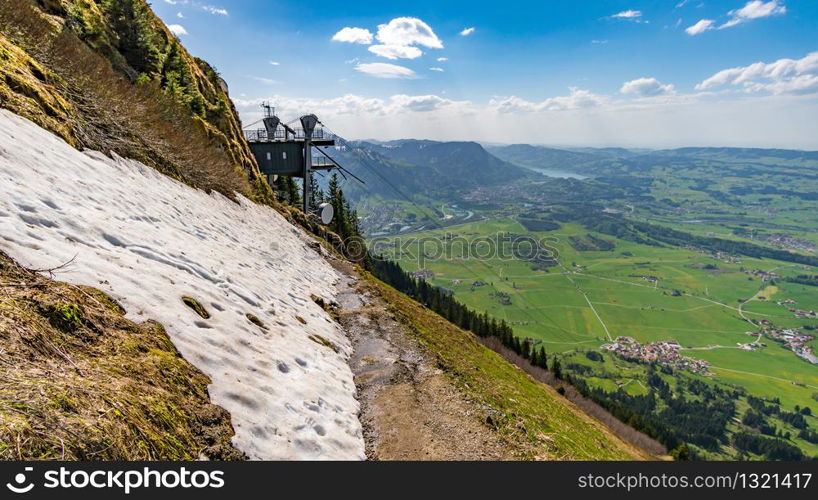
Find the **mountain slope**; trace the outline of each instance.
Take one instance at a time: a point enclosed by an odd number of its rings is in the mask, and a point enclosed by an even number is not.
[[[449,178],[468,186],[473,185],[488,185],[511,181],[526,176],[527,172],[492,155],[476,142],[442,142],[423,140],[404,140],[384,143],[370,146],[382,154],[390,158],[419,166],[426,166]]]
[[[240,198],[239,203],[180,184],[137,162],[90,152],[82,153],[28,121],[0,109],[0,177],[9,180],[0,184],[0,249],[25,266],[52,270],[69,283],[96,287],[125,307],[127,320],[139,323],[150,319],[160,321],[181,356],[211,379],[208,390],[211,401],[229,411],[235,433],[232,444],[253,459],[360,459],[365,455],[354,376],[347,360],[354,354],[349,331],[334,321],[330,305],[337,299],[339,275],[328,265],[323,251],[311,250],[311,240],[273,210]],[[486,426],[485,434],[500,442],[513,457],[527,459],[631,459],[647,457],[543,384],[536,381],[482,345],[471,335],[360,271],[369,284],[359,292],[381,297],[394,318],[388,319],[425,347],[432,365],[441,367],[452,387],[472,409],[469,425]],[[375,363],[397,363],[393,356],[373,357]],[[401,399],[389,402],[399,411]],[[424,417],[438,418],[429,410]]]
[[[107,295],[90,287],[78,287],[56,281],[22,268],[0,251],[0,344],[3,352],[0,365],[0,460],[197,460],[201,458],[235,460],[244,456],[229,443],[234,433],[229,414],[222,408],[212,404],[207,389],[210,379],[180,356],[161,324],[151,321],[136,323],[123,318],[125,311]]]
[[[500,158],[511,163],[534,169],[546,169],[575,171],[581,166],[601,159],[600,155],[584,152],[580,152],[523,144],[513,144],[515,145],[489,147],[488,151]]]
[[[390,184],[395,186],[408,196],[428,195],[433,196],[460,191],[467,191],[477,187],[504,183],[536,175],[493,156],[476,142],[442,142],[423,140],[402,140],[383,143],[341,141],[344,150],[332,154],[348,169],[367,183],[365,187],[351,186],[353,195],[376,194],[388,199],[393,199],[401,197]]]
[[[0,251],[18,263],[64,281],[57,283],[22,270],[2,274],[26,286],[2,282],[0,302],[14,306],[0,314],[0,352],[28,355],[31,369],[15,373],[14,387],[0,385],[11,406],[0,406],[0,454],[27,458],[150,459],[228,458],[277,459],[362,459],[372,436],[363,434],[350,359],[355,354],[349,327],[336,321],[339,274],[329,266],[325,248],[266,205],[272,201],[238,131],[238,120],[220,79],[204,62],[191,58],[141,0],[100,1],[86,0],[8,0],[0,4],[0,153]],[[437,379],[468,414],[450,411],[451,422],[479,432],[501,457],[559,459],[627,459],[648,457],[611,434],[607,428],[475,341],[473,336],[363,273],[366,283],[358,292],[377,296],[388,326],[421,346],[427,368],[441,371]],[[433,143],[423,141],[364,151],[401,175],[390,180],[404,189],[455,189],[527,175],[524,171],[494,158],[474,143]],[[384,398],[394,412],[419,410],[419,419],[435,420],[435,406],[412,407],[402,398]],[[55,293],[18,296],[17,289],[30,285]],[[407,361],[380,355],[373,362],[404,365]],[[7,444],[33,433],[39,435],[13,450]],[[81,391],[105,386],[100,399],[89,398]],[[303,213],[281,209],[306,226]],[[53,385],[70,384],[64,393],[49,392]],[[352,311],[363,322],[372,311]],[[475,453],[487,451],[490,445],[474,445]],[[43,331],[60,343],[43,342]],[[99,439],[100,429],[117,439]],[[77,404],[87,405],[90,412],[77,412]],[[133,439],[124,429],[145,434]],[[3,266],[18,266],[1,256]],[[141,373],[130,361],[146,365]],[[440,456],[458,456],[449,448]],[[74,431],[76,442],[63,438]]]
[[[237,113],[226,93],[226,86],[212,67],[203,61],[192,57],[142,0],[95,1],[91,0],[6,0],[0,4],[0,94],[5,107],[54,132],[74,146],[118,153],[141,161],[191,185],[220,191],[230,197],[235,191],[256,199],[271,199],[269,188],[258,173],[257,166],[242,136]]]
[[[352,374],[346,362],[351,350],[348,338],[317,301],[332,302],[338,276],[308,244],[308,238],[272,209],[240,198],[238,204],[217,193],[206,194],[169,178],[133,160],[110,159],[96,152],[81,153],[32,123],[0,109],[0,248],[26,267],[47,269],[70,263],[59,276],[72,284],[98,287],[124,306],[130,321],[160,321],[182,356],[213,380],[208,389],[213,402],[229,411],[236,431],[233,443],[253,459],[363,459],[363,446]]]

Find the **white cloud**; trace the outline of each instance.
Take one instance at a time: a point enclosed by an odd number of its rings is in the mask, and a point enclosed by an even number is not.
[[[390,105],[399,110],[419,112],[429,112],[453,106],[464,105],[469,105],[464,101],[454,101],[434,95],[421,95],[417,96],[401,95],[395,95],[390,98]]]
[[[447,62],[449,59],[446,57],[438,57],[437,60],[439,62]]]
[[[202,5],[201,9],[211,14],[218,15],[228,16],[228,12],[226,9],[209,5]]]
[[[430,67],[429,70],[437,72],[444,72],[444,69],[440,67]]]
[[[273,60],[269,61],[269,64],[273,66],[278,66],[281,64],[277,61],[271,61]]]
[[[399,17],[391,20],[388,23],[379,25],[376,37],[378,41],[385,45],[408,46],[415,45],[419,45],[430,48],[442,49],[443,45],[441,41],[434,32],[430,26],[420,19],[412,17]]]
[[[604,96],[597,95],[587,90],[571,87],[569,96],[564,96],[552,97],[540,102],[533,102],[513,96],[491,99],[488,106],[501,113],[530,112],[567,110],[571,110],[596,107],[606,103],[608,99]]]
[[[214,15],[219,15],[228,16],[229,14],[227,10],[223,8],[214,6],[213,5],[203,4],[193,0],[164,0],[166,4],[175,5],[187,5],[193,8],[205,11]],[[182,18],[183,16],[181,12],[177,13],[177,17]]]
[[[177,12],[176,17],[180,19],[183,19],[185,16],[181,13],[183,12]]]
[[[771,0],[767,2],[760,0],[753,0],[748,2],[740,9],[735,10],[728,12],[732,18],[719,27],[719,29],[728,28],[751,20],[785,14],[787,10],[784,5],[780,4],[778,0]]]
[[[243,115],[254,118],[257,113],[258,105],[266,101],[276,103],[276,107],[281,115],[295,115],[306,112],[314,112],[320,116],[375,115],[380,116],[407,113],[429,113],[435,111],[451,111],[466,112],[470,110],[473,105],[468,101],[457,101],[444,98],[434,95],[413,95],[397,94],[386,99],[366,97],[351,94],[347,94],[340,97],[325,99],[291,98],[279,96],[268,97],[261,99],[235,99],[236,105]]]
[[[621,19],[637,19],[642,17],[642,12],[638,10],[629,9],[629,10],[622,11],[611,16],[611,17]]]
[[[355,66],[355,70],[368,75],[379,78],[394,79],[409,79],[414,78],[417,76],[414,71],[406,67],[387,63],[360,63]]]
[[[372,45],[367,49],[374,54],[392,60],[401,58],[406,59],[414,59],[419,57],[424,53],[418,48],[413,46],[395,45]]]
[[[593,44],[598,44],[603,45],[608,43],[610,41],[606,39],[595,39],[590,42]]]
[[[176,36],[187,35],[188,33],[184,27],[182,25],[178,24],[172,24],[167,26],[170,32]]]
[[[353,27],[344,27],[332,36],[332,41],[351,43],[363,44],[367,45],[372,43],[373,36],[368,29]]]
[[[725,69],[704,80],[696,86],[696,90],[707,90],[720,87],[740,87],[749,92],[768,92],[774,94],[803,94],[818,93],[818,52],[813,52],[800,59],[795,60],[786,58],[769,63],[758,62],[747,66]]]
[[[714,29],[714,21],[709,19],[702,19],[685,29],[685,32],[690,35],[693,36],[697,35],[709,30]]]
[[[468,36],[474,33],[476,29],[475,27],[470,27],[463,29],[459,34],[462,36]]]
[[[399,17],[391,20],[387,23],[378,25],[377,31],[374,37],[368,29],[345,27],[334,35],[332,40],[337,41],[371,45],[375,38],[379,43],[368,48],[371,53],[391,60],[400,59],[415,59],[423,55],[422,47],[441,49],[443,45],[430,26],[420,19],[412,17]]]
[[[325,99],[290,98],[283,96],[266,96],[256,99],[234,98],[245,124],[263,117],[258,105],[263,101],[274,102],[279,115],[288,119],[313,111],[337,133],[347,138],[393,139],[434,137],[439,140],[473,140],[491,142],[638,147],[722,146],[818,149],[818,137],[814,132],[815,117],[818,113],[818,100],[815,96],[761,95],[752,98],[724,99],[722,93],[701,93],[694,95],[677,95],[651,99],[616,99],[606,96],[589,97],[576,91],[574,107],[564,107],[570,96],[533,103],[516,97],[493,99],[489,104],[447,99],[440,95],[422,96],[399,95],[386,98],[346,95]],[[462,120],[465,114],[472,123],[493,123],[493,127],[451,127],[452,123]],[[499,113],[498,105],[506,102],[506,113]],[[588,106],[589,100],[598,104]]]
[[[255,76],[251,76],[250,78],[266,85],[272,85],[280,83],[276,80],[270,78]]]
[[[655,78],[645,77],[625,82],[620,90],[620,93],[637,97],[652,97],[671,94],[675,92],[674,86],[670,84],[663,84]]]

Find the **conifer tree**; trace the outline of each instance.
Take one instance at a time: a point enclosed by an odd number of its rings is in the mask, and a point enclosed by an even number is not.
[[[560,364],[559,359],[555,356],[554,356],[552,364],[552,368],[551,370],[556,378],[558,379],[562,379],[561,365]]]

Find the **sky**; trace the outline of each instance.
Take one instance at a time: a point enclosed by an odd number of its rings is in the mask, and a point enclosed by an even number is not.
[[[412,2],[304,2],[269,0],[153,0],[152,7],[192,53],[211,62],[226,80],[245,125],[261,117],[260,103],[268,100],[286,122],[304,113],[315,113],[330,129],[348,139],[399,139],[472,140],[491,143],[526,143],[559,146],[615,146],[652,148],[690,146],[773,147],[818,150],[818,2],[814,0],[615,0],[595,1],[449,2],[442,0],[416,0]]]

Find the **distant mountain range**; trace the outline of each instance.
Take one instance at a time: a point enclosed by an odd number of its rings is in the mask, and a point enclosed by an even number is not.
[[[444,142],[406,139],[383,142],[373,141],[337,141],[342,148],[329,153],[350,171],[365,181],[365,185],[347,183],[344,190],[353,198],[375,194],[388,199],[403,198],[399,191],[409,197],[447,197],[455,192],[465,192],[477,187],[497,185],[528,178],[534,180],[539,176],[537,171],[562,171],[591,176],[610,176],[649,170],[657,165],[680,166],[706,161],[711,164],[744,165],[757,169],[770,165],[778,165],[796,168],[818,168],[818,152],[776,149],[713,147],[691,147],[663,150],[654,150],[615,148],[557,148],[524,144],[482,146],[476,142]]]
[[[758,166],[769,164],[797,167],[818,167],[818,151],[809,151],[774,149],[715,147],[691,147],[663,150],[632,150],[621,148],[596,148],[562,149],[524,144],[517,144],[506,146],[493,146],[487,148],[490,153],[509,162],[532,169],[561,170],[589,175],[605,175],[616,172],[645,170],[661,164],[689,163],[695,161],[704,161],[729,164],[741,163]]]

